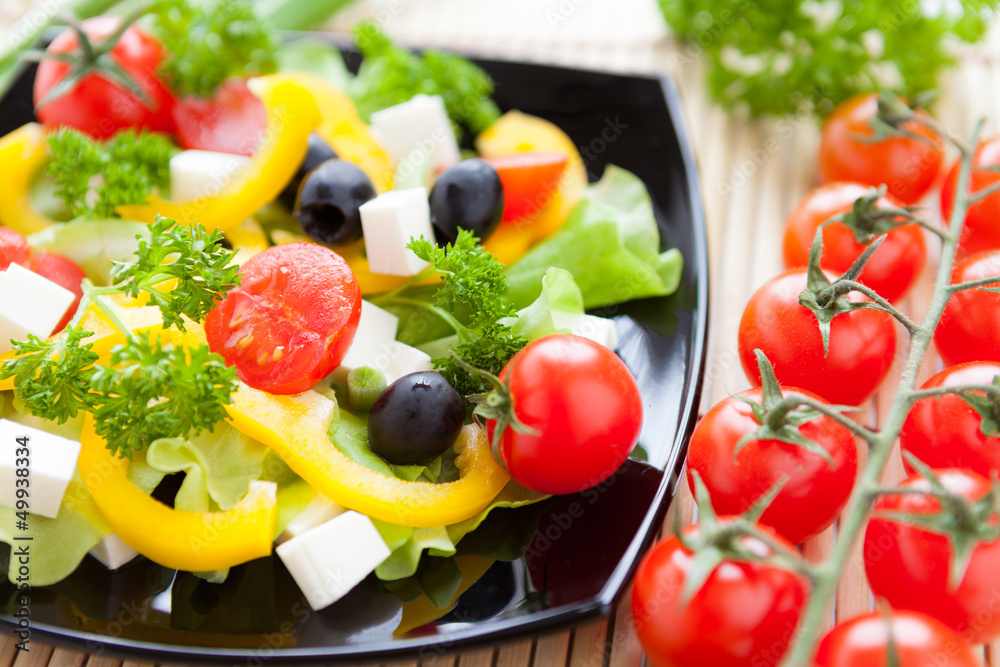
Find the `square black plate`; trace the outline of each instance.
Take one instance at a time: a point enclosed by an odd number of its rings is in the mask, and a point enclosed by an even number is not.
[[[644,424],[640,441],[649,463],[630,459],[616,475],[596,489],[551,500],[541,511],[537,531],[527,552],[514,562],[495,561],[446,615],[397,637],[392,635],[403,612],[397,597],[382,593],[371,578],[338,603],[320,612],[312,612],[278,559],[270,557],[234,569],[225,585],[204,584],[141,559],[113,574],[88,557],[72,576],[56,585],[31,590],[32,637],[84,650],[161,661],[221,662],[255,664],[272,657],[280,662],[331,662],[423,657],[571,626],[609,613],[655,531],[674,491],[687,440],[694,425],[704,369],[707,319],[708,273],[704,221],[696,167],[677,90],[671,80],[494,60],[477,60],[496,82],[495,99],[502,109],[518,109],[550,120],[566,131],[581,150],[592,181],[611,163],[635,172],[646,184],[652,197],[664,247],[679,247],[686,261],[680,290],[668,297],[633,302],[599,313],[616,318],[621,355],[636,376],[644,399]],[[33,120],[31,100],[32,71],[27,71],[0,105],[0,135]],[[1,622],[15,630],[13,585],[0,585]],[[487,528],[515,530],[505,513],[525,510],[499,510],[502,518]],[[357,53],[344,51],[350,66],[357,67]]]

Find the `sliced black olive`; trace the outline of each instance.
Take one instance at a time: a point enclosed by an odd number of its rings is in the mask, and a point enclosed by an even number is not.
[[[446,170],[436,181],[429,196],[430,211],[437,244],[442,246],[455,241],[460,228],[471,231],[482,240],[488,238],[500,223],[504,206],[504,195],[501,181],[495,168],[479,158],[471,158],[462,161]]]
[[[465,409],[464,400],[442,375],[432,370],[405,375],[391,384],[373,404],[368,420],[368,436],[371,449],[388,462],[398,465],[426,464],[446,451],[458,436],[464,423]]]
[[[307,152],[302,162],[292,178],[278,197],[279,201],[290,211],[294,208],[298,190],[305,176],[311,171],[327,160],[339,157],[336,151],[323,139],[315,133],[311,133],[308,138]]]
[[[371,181],[363,171],[351,162],[339,159],[332,159],[326,161],[307,174],[299,190],[294,210],[294,214],[305,234],[318,242],[333,246],[346,245],[363,237],[359,207],[376,196],[376,191]]]

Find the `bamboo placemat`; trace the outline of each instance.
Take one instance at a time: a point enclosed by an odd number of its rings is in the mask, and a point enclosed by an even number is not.
[[[449,48],[477,55],[630,72],[669,74],[678,80],[699,161],[706,213],[712,283],[708,364],[703,409],[748,386],[737,357],[737,328],[744,305],[758,287],[782,270],[780,240],[785,219],[802,196],[816,184],[817,125],[810,117],[752,122],[730,117],[707,101],[700,62],[668,36],[653,0],[360,0],[330,23],[328,29],[345,33],[358,19],[375,17],[390,34],[408,46]],[[556,665],[634,667],[644,664],[626,597],[609,619],[567,631],[488,649],[420,661],[390,663],[389,667],[548,667]],[[987,134],[997,133],[1000,113],[1000,31],[995,30],[982,45],[962,50],[960,67],[946,76],[943,96],[934,112],[957,136],[967,136],[977,117],[988,118]],[[32,640],[30,653],[16,651],[10,638],[0,638],[0,667],[150,667],[148,663],[122,661],[55,648]],[[872,604],[859,553],[844,574],[833,616],[839,621],[870,610]],[[931,242],[929,264],[904,306],[920,317],[932,287],[935,246]],[[45,5],[41,0],[1,0],[0,27],[7,26]],[[874,425],[891,401],[891,391],[883,391],[868,404],[861,418]],[[836,528],[804,545],[806,557],[821,558],[830,551]],[[693,504],[684,484],[664,523],[669,526],[675,511],[690,521]],[[979,648],[984,665],[1000,665],[1000,644]],[[901,479],[902,465],[897,453],[886,476],[886,482]],[[935,359],[924,364],[921,382],[938,369]],[[926,201],[931,215],[937,210],[936,198]],[[905,332],[900,328],[900,346],[905,345]]]

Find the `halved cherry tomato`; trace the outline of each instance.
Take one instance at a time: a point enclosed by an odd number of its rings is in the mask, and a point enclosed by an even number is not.
[[[793,637],[808,595],[809,585],[802,575],[767,564],[723,561],[708,577],[700,589],[687,601],[683,600],[682,593],[693,564],[694,556],[674,535],[657,543],[643,558],[636,573],[632,591],[632,607],[637,634],[651,664],[657,667],[773,667],[779,664]],[[770,551],[761,541],[748,538],[743,545],[754,553],[765,557]]]
[[[505,203],[501,223],[536,214],[548,204],[557,191],[569,159],[565,154],[530,152],[521,152],[508,155],[487,157],[483,158],[496,169],[502,182]]]
[[[782,478],[787,478],[781,490],[760,519],[760,523],[769,526],[791,543],[798,544],[819,533],[832,524],[848,500],[857,472],[857,449],[852,433],[826,416],[820,416],[797,427],[803,436],[812,440],[828,452],[833,461],[832,465],[819,456],[802,447],[776,440],[749,440],[736,455],[735,446],[743,436],[760,428],[750,406],[738,398],[731,395],[711,408],[697,425],[690,441],[687,463],[689,485],[694,489],[693,472],[698,472],[707,487],[715,511],[726,514],[741,514]],[[756,388],[741,392],[739,396],[760,403],[762,390]],[[787,388],[785,395],[801,394],[826,402],[809,392]]]
[[[993,612],[1000,587],[1000,540],[978,544],[973,550],[961,583],[954,589],[950,582],[952,548],[947,537],[920,527],[880,517],[880,513],[931,514],[940,512],[941,502],[923,492],[883,496],[877,501],[864,538],[865,571],[874,594],[887,600],[893,608],[920,612],[936,619],[960,634],[970,643],[983,643],[1000,636],[1000,613]],[[992,491],[990,480],[966,469],[948,469],[935,471],[944,488],[970,501],[979,500]],[[919,476],[911,476],[899,485],[901,489],[926,492],[931,489],[929,481]]]
[[[922,614],[905,611],[893,611],[889,617],[877,612],[856,617],[838,625],[827,634],[819,645],[813,667],[885,667],[891,664],[901,667],[977,667],[981,665],[960,636],[939,622]],[[897,663],[890,662],[890,645],[895,649]],[[892,640],[890,644],[890,628]]]
[[[1000,294],[977,288],[954,293],[949,300],[934,334],[934,339],[938,352],[946,366],[972,361],[1000,361]],[[958,263],[953,270],[951,282],[955,284],[1000,275],[1000,250],[973,255]],[[992,288],[1000,287],[1000,282],[986,286]]]
[[[943,157],[941,140],[925,127],[916,123],[906,123],[906,129],[924,137],[927,141],[905,137],[893,137],[877,142],[864,141],[874,135],[870,123],[878,112],[878,95],[873,93],[856,96],[840,104],[823,124],[819,156],[819,169],[821,181],[825,183],[836,181],[855,181],[875,186],[886,184],[889,193],[907,205],[915,203],[930,189],[938,175]]]
[[[622,360],[607,348],[582,337],[566,334],[556,334],[532,341],[510,359],[499,376],[511,393],[516,416],[536,433],[522,433],[509,426],[503,431],[499,447],[499,458],[513,478],[521,485],[538,492],[555,494],[574,493],[594,486],[610,477],[621,465],[637,442],[642,424],[642,402],[636,382]],[[490,418],[486,424],[492,442],[496,422]]]
[[[325,247],[307,243],[294,243],[272,247],[255,255],[244,264],[241,287],[232,290],[206,317],[205,329],[208,346],[236,368],[238,377],[252,387],[274,394],[296,394],[309,389],[338,366],[355,336],[360,316],[361,294],[351,270],[340,256]]]
[[[805,269],[793,269],[765,283],[751,298],[745,309],[739,326],[738,345],[741,362],[748,379],[757,387],[761,382],[754,350],[760,348],[769,359],[781,384],[810,391],[835,404],[857,405],[872,395],[888,374],[896,351],[896,327],[888,313],[871,309],[861,309],[836,316],[831,323],[828,354],[824,355],[822,339],[815,315],[799,303],[799,296],[807,284]],[[851,292],[850,300],[863,301],[865,297]]]
[[[932,468],[967,468],[987,478],[994,472],[1000,472],[1000,437],[984,435],[981,429],[981,416],[959,396],[949,394],[940,397],[922,399],[913,405],[903,425],[900,435],[901,447]],[[1000,362],[971,362],[946,368],[928,380],[921,388],[926,389],[941,387],[968,385],[989,385],[1000,372]],[[907,463],[908,473],[913,471]]]
[[[857,199],[870,192],[871,187],[859,183],[833,182],[814,189],[805,196],[787,220],[783,244],[784,265],[788,268],[808,266],[810,251],[816,231],[822,223],[835,216],[850,210]],[[917,224],[911,224],[895,228],[888,232],[886,239],[867,263],[859,278],[860,282],[872,288],[889,301],[895,302],[907,292],[921,272],[926,260],[926,246],[922,230]],[[840,274],[844,273],[864,251],[866,246],[858,243],[852,231],[838,221],[824,228],[821,268]],[[899,206],[890,196],[879,201],[888,206]]]
[[[958,257],[964,257],[978,252],[1000,248],[1000,192],[995,192],[969,206],[959,241]],[[970,192],[979,191],[1000,181],[1000,173],[991,170],[1000,164],[1000,137],[993,137],[981,143],[978,147],[973,160],[973,170],[970,176]],[[951,167],[941,189],[941,214],[944,221],[950,221],[961,161],[957,160]]]
[[[30,255],[26,268],[69,290],[75,294],[75,299],[53,331],[55,333],[61,331],[69,322],[75,314],[83,295],[82,282],[86,276],[84,272],[77,264],[67,257],[54,253],[40,251]]]
[[[264,132],[267,121],[267,113],[261,100],[250,92],[244,79],[233,78],[227,81],[219,88],[212,99],[203,99],[193,96],[180,99],[174,107],[173,115],[178,141],[183,148],[247,155],[252,155]]]
[[[97,73],[88,74],[68,92],[42,105],[37,111],[38,120],[48,127],[71,126],[96,138],[107,138],[122,129],[133,127],[168,133],[174,129],[171,113],[176,99],[156,73],[164,57],[162,44],[133,23],[124,33],[110,52],[112,60],[133,79],[149,98],[150,107],[126,89]],[[34,100],[37,105],[67,74],[70,64],[53,59],[46,59],[39,64],[34,84]],[[92,42],[96,43],[114,34],[121,24],[121,17],[101,16],[84,21],[81,26]],[[72,29],[66,29],[56,37],[46,50],[52,54],[66,54],[78,50],[77,36]]]
[[[8,227],[0,226],[0,271],[6,270],[12,262],[26,267],[27,259],[30,253],[30,248],[25,237],[21,234]]]

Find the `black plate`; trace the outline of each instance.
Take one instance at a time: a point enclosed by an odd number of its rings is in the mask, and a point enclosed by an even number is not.
[[[551,120],[568,133],[580,148],[592,181],[611,163],[637,173],[651,192],[665,247],[679,247],[685,259],[682,285],[673,296],[632,302],[600,313],[616,317],[621,355],[636,375],[644,400],[645,416],[641,441],[649,463],[630,459],[616,475],[595,490],[553,500],[530,516],[540,526],[527,552],[515,562],[495,562],[444,617],[394,638],[401,603],[369,579],[338,603],[320,613],[311,612],[278,558],[267,558],[236,568],[223,586],[198,583],[141,559],[113,574],[90,558],[61,584],[31,591],[31,636],[82,650],[164,661],[243,662],[251,666],[272,657],[284,662],[328,662],[422,657],[566,627],[608,614],[657,528],[675,487],[687,439],[694,424],[704,368],[708,284],[705,232],[697,173],[677,90],[671,80],[482,59],[478,63],[496,80],[496,100],[502,109],[517,109]],[[0,134],[32,120],[30,95],[33,72],[28,71],[0,105]],[[13,585],[0,585],[0,622],[15,628]],[[499,510],[490,530],[517,530],[506,510]],[[159,612],[173,596],[172,614]],[[356,65],[356,54],[346,53],[349,63]]]

